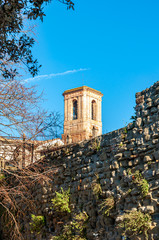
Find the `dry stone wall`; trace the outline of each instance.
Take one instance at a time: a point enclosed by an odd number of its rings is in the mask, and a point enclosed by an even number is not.
[[[91,140],[82,142],[78,144],[63,147],[57,151],[51,153],[43,160],[46,165],[54,168],[55,172],[51,177],[50,183],[37,185],[32,191],[33,196],[38,203],[36,212],[33,214],[45,216],[46,224],[41,235],[31,234],[29,228],[30,214],[20,223],[25,226],[24,233],[25,239],[54,239],[54,236],[58,236],[62,233],[64,226],[72,221],[74,214],[85,211],[88,216],[87,225],[85,235],[87,240],[108,240],[131,239],[144,239],[159,240],[159,81],[149,88],[136,94],[136,115],[135,120],[126,127]],[[136,212],[146,214],[151,217],[149,228],[147,233],[149,237],[146,237],[146,227],[141,227],[140,232],[133,232],[133,226],[125,234],[126,226],[122,225],[125,213],[131,213]],[[57,213],[54,208],[51,199],[55,197],[56,193],[61,191],[62,188],[67,191],[70,187],[70,203],[71,213]],[[106,200],[105,208],[101,209],[102,205]],[[141,222],[141,218],[137,224],[138,226]],[[147,223],[145,218],[143,224]]]

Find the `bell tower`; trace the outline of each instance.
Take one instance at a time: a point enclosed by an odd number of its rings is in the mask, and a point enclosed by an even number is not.
[[[90,88],[86,86],[81,86],[83,87],[76,88],[69,90],[67,90],[63,93],[65,106],[64,115],[64,133],[62,136],[62,140],[63,140],[65,144],[71,143],[75,143],[80,141],[87,140],[90,138],[98,136],[102,134],[101,108],[101,103],[103,94],[100,92],[94,89]]]

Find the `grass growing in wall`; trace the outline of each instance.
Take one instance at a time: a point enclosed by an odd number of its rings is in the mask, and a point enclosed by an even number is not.
[[[149,214],[145,214],[139,211],[131,211],[129,212],[124,214],[122,223],[121,223],[117,226],[124,229],[124,235],[129,236],[144,234],[147,240],[148,238],[147,230],[148,231],[150,229],[151,225],[151,216]]]
[[[137,170],[133,176],[132,177],[133,182],[137,184],[139,186],[143,197],[146,197],[148,195],[149,191],[149,185],[146,179],[143,178],[141,173]]]
[[[109,197],[104,200],[103,201],[100,205],[100,212],[103,212],[104,215],[109,216],[110,215],[110,211],[114,208],[115,203],[114,198],[112,195],[111,197]]]
[[[70,194],[70,189],[69,189],[66,191],[63,190],[63,188],[61,188],[61,193],[57,192],[56,191],[56,196],[51,200],[53,204],[54,209],[59,212],[66,212],[71,213],[70,206],[69,208]]]
[[[140,182],[141,192],[143,197],[146,197],[148,195],[149,191],[149,185],[146,179],[144,179]]]
[[[96,138],[92,140],[91,145],[93,146],[91,146],[93,150],[97,151],[98,152],[101,148],[101,139],[98,139]]]
[[[99,175],[98,174],[94,174],[96,175],[96,178],[93,182],[91,186],[92,187],[93,195],[95,195],[97,199],[98,199],[100,195],[102,192],[102,190],[100,182]]]

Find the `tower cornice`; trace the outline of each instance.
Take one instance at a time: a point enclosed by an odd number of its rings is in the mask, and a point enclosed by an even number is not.
[[[71,89],[64,91],[63,96],[67,95],[68,94],[80,91],[89,91],[99,95],[102,97],[104,95],[99,91],[94,89],[87,86],[82,86],[77,88]]]

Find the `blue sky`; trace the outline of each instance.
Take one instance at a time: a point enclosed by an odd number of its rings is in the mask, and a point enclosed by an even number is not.
[[[33,50],[34,55],[42,65],[38,78],[29,80],[31,84],[36,84],[39,91],[43,90],[46,101],[42,104],[48,111],[57,111],[64,115],[64,102],[62,94],[65,90],[85,85],[96,89],[104,93],[102,107],[103,133],[118,129],[130,122],[130,118],[134,113],[133,107],[135,106],[135,93],[149,87],[155,82],[159,80],[159,3],[157,0],[151,1],[136,0],[132,1],[120,0],[109,1],[105,0],[98,1],[90,0],[75,0],[75,11],[67,11],[65,6],[55,0],[45,7],[46,16],[43,23],[37,22],[36,33],[36,43]]]

